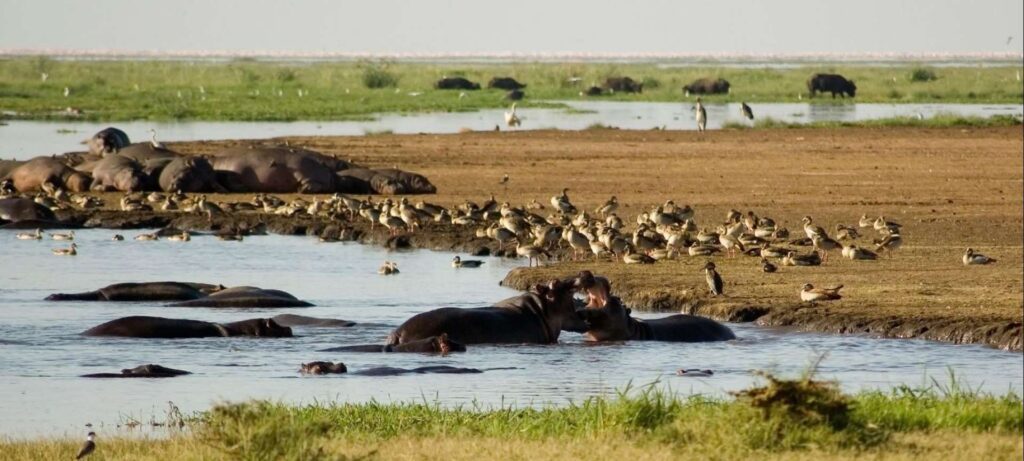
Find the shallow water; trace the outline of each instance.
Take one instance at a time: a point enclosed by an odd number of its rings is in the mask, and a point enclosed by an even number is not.
[[[109,123],[58,121],[8,121],[6,126],[0,125],[0,158],[28,159],[35,156],[83,150],[82,141],[101,129],[111,126],[122,128],[135,142],[149,139],[148,130],[155,127],[162,141],[190,140],[257,139],[283,136],[358,135],[375,132],[390,131],[397,134],[420,133],[455,133],[462,129],[489,130],[500,124],[504,130],[504,108],[473,112],[401,114],[382,114],[372,121],[226,122],[159,122],[141,121]],[[691,101],[682,103],[619,102],[589,100],[585,101],[562,101],[572,109],[521,109],[517,111],[523,120],[522,129],[550,129],[579,130],[598,124],[628,129],[648,129],[659,127],[675,130],[696,130]],[[824,121],[858,121],[896,117],[915,117],[930,118],[941,113],[967,116],[1022,115],[1024,106],[1007,104],[790,104],[753,104],[754,116],[794,123],[804,123]],[[749,123],[741,116],[739,104],[707,104],[708,129],[717,129],[727,122]]]
[[[1020,365],[1021,355],[980,346],[791,332],[742,324],[730,325],[740,339],[723,343],[691,344],[640,342],[588,346],[574,333],[564,333],[557,346],[471,346],[467,353],[441,357],[416,354],[321,353],[316,350],[339,345],[382,342],[391,329],[415,313],[442,306],[483,306],[516,293],[497,284],[520,261],[489,258],[481,269],[451,269],[451,253],[425,251],[389,252],[380,248],[347,243],[324,244],[307,237],[269,236],[248,238],[243,242],[226,242],[198,235],[191,243],[133,241],[136,231],[125,232],[126,242],[108,241],[114,231],[93,229],[77,231],[78,257],[53,257],[48,250],[62,245],[53,241],[18,241],[11,230],[0,230],[0,435],[19,436],[78,434],[87,421],[108,432],[127,416],[145,422],[163,418],[169,400],[186,412],[204,409],[217,402],[261,398],[291,402],[334,401],[437,401],[443,404],[560,404],[659,380],[681,394],[700,393],[718,395],[748,386],[755,379],[750,370],[769,369],[786,374],[798,374],[816,355],[828,353],[820,369],[821,377],[838,380],[847,390],[876,389],[950,381],[947,367],[955,370],[958,381],[993,393],[1024,392],[1024,372]],[[243,309],[172,308],[149,303],[44,302],[48,293],[87,291],[116,282],[174,280],[271,287],[286,290],[318,306],[304,309]],[[132,314],[221,321],[270,316],[285,312],[377,324],[338,329],[296,329],[297,338],[226,338],[167,340],[81,337],[78,333],[103,322]],[[352,371],[377,366],[411,367],[440,364],[475,368],[516,367],[474,375],[416,375],[393,377],[330,376],[301,378],[296,371],[300,363],[315,360],[342,360]],[[113,372],[149,362],[192,371],[194,375],[168,379],[101,380],[77,378],[84,373]],[[686,378],[673,376],[678,367],[714,369],[713,378]],[[379,276],[375,269],[386,259],[397,261],[403,273],[390,277]]]

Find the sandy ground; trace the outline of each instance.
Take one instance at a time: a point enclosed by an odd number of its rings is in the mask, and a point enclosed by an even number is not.
[[[724,318],[746,316],[735,310],[755,308],[762,323],[800,325],[817,330],[865,332],[889,336],[917,336],[961,342],[985,342],[1001,347],[1020,348],[1024,274],[1022,268],[1023,137],[1021,126],[979,129],[941,128],[877,128],[730,130],[706,132],[592,130],[579,132],[546,131],[484,132],[447,135],[394,135],[285,138],[288,142],[373,167],[394,166],[426,174],[440,190],[425,200],[446,205],[485,200],[489,194],[518,206],[535,199],[544,204],[565,186],[575,205],[591,211],[613,194],[622,204],[618,214],[632,224],[637,213],[670,199],[695,207],[698,226],[716,227],[731,208],[771,217],[798,236],[804,214],[831,231],[837,222],[855,226],[861,214],[880,215],[904,225],[904,245],[892,259],[873,262],[843,260],[837,251],[825,266],[808,268],[783,268],[775,275],[762,274],[756,257],[714,258],[726,283],[726,297],[708,298],[701,269],[705,259],[687,257],[642,268],[609,262],[565,262],[515,274],[509,280],[514,286],[587,267],[610,277],[617,292],[639,308],[682,308]],[[799,287],[807,282],[822,286],[845,284],[844,300],[810,308],[799,304]],[[179,143],[173,148],[190,153],[209,153],[242,141]],[[995,265],[964,267],[959,261],[967,246],[999,260]],[[867,228],[859,244],[867,247],[877,235]],[[507,185],[498,184],[503,174],[511,176]]]

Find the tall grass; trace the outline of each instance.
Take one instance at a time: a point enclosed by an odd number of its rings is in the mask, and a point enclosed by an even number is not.
[[[445,75],[460,75],[483,84],[493,76],[511,76],[528,84],[526,105],[536,105],[536,101],[578,99],[578,92],[611,76],[629,76],[645,82],[644,93],[601,96],[603,100],[642,101],[684,101],[682,86],[700,77],[722,77],[732,82],[731,94],[706,96],[713,102],[785,102],[808,101],[805,81],[814,72],[838,72],[858,82],[857,102],[939,102],[1024,103],[1024,93],[1016,76],[1021,67],[943,67],[941,78],[923,85],[908,78],[914,67],[810,66],[788,69],[749,69],[711,66],[665,67],[652,64],[553,63],[449,64],[384,62],[342,62],[286,63],[241,59],[228,62],[135,61],[64,61],[38,57],[0,59],[0,108],[8,117],[28,119],[67,119],[67,106],[83,111],[76,119],[99,120],[159,119],[238,120],[358,119],[380,112],[465,111],[505,106],[503,90],[468,91],[462,98],[459,91],[433,90],[434,81]],[[814,103],[833,103],[832,98],[815,98]]]

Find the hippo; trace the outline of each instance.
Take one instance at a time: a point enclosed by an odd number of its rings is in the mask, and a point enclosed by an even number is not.
[[[635,81],[629,77],[608,77],[602,86],[607,90],[613,92],[638,93],[642,93],[643,88],[643,83]]]
[[[327,328],[338,327],[350,327],[356,325],[356,322],[338,319],[317,318],[291,314],[280,314],[271,318],[280,325],[290,327],[300,326],[305,327],[323,327]]]
[[[314,304],[303,301],[284,291],[247,286],[240,286],[223,289],[204,297],[171,304],[172,307],[226,307],[241,308],[248,307],[271,308],[300,307],[310,307]]]
[[[409,369],[390,367],[376,367],[358,371],[352,374],[368,376],[396,376],[404,374],[424,374],[428,373],[447,374],[479,374],[484,372],[485,370],[470,368],[455,367],[443,365],[437,365],[435,366],[426,366]],[[506,368],[493,368],[496,369],[508,369]]]
[[[302,149],[284,148],[256,148],[237,147],[224,150],[211,159],[219,183],[231,192],[302,193],[335,193],[335,172],[346,167],[344,163],[318,153]]]
[[[436,89],[445,90],[479,90],[481,87],[479,83],[472,82],[465,78],[461,77],[444,77],[437,81],[434,85]]]
[[[856,91],[856,87],[853,81],[837,74],[828,74],[818,73],[811,76],[807,83],[808,90],[812,98],[819,92],[824,93],[828,92],[832,94],[833,100],[838,94],[844,98],[848,95],[854,98]]]
[[[144,338],[163,338],[168,339],[239,336],[274,337],[292,337],[292,329],[279,325],[271,319],[260,318],[222,324],[202,321],[146,316],[131,316],[117,319],[99,325],[83,332],[83,336],[110,336]]]
[[[155,146],[150,142],[144,142],[131,144],[120,149],[117,154],[135,161],[142,164],[154,159],[172,159],[180,157],[181,154],[162,146]]]
[[[25,161],[13,160],[0,160],[0,180],[7,178],[14,170],[26,162]]]
[[[122,130],[112,127],[108,127],[94,134],[86,143],[89,148],[89,152],[95,155],[104,155],[112,153],[116,153],[120,150],[130,145],[130,141],[128,135]]]
[[[185,282],[144,282],[142,283],[120,283],[107,286],[94,291],[78,293],[57,293],[49,295],[45,300],[52,301],[178,301],[193,300],[203,298],[210,294],[224,289],[223,285],[215,285]]]
[[[323,375],[324,374],[342,374],[348,371],[344,363],[340,362],[320,361],[315,361],[301,364],[299,372],[303,374]]]
[[[414,173],[392,168],[376,170],[378,174],[386,177],[401,184],[406,194],[431,194],[436,193],[436,187],[424,176]]]
[[[92,191],[112,191],[133,192],[152,189],[148,176],[143,170],[143,165],[131,158],[118,154],[109,154],[95,164],[92,171],[93,177]]]
[[[215,170],[208,160],[202,157],[188,156],[182,156],[171,160],[162,167],[157,181],[161,190],[169,192],[179,191],[188,193],[193,192],[225,192],[225,189],[217,182]],[[154,163],[147,163],[148,166]]]
[[[56,218],[54,214],[50,209],[43,206],[28,198],[6,198],[0,200],[0,225],[11,223],[24,223],[55,222]]]
[[[584,338],[589,341],[614,341],[637,340],[677,342],[699,342],[722,341],[735,339],[735,335],[728,327],[708,318],[683,314],[677,314],[658,319],[638,320],[631,317],[631,310],[623,306],[617,297],[612,296],[604,306],[599,308],[593,307],[582,309],[578,312],[585,320],[589,329],[584,333]]]
[[[447,334],[442,334],[438,336],[433,336],[426,338],[401,344],[389,345],[357,345],[336,347],[322,350],[322,352],[355,352],[398,353],[425,353],[446,355],[452,352],[466,352],[466,346],[460,343],[450,340]]]
[[[510,77],[494,77],[488,82],[487,87],[490,88],[496,88],[509,91],[516,90],[520,90],[527,87],[527,85],[521,83]]]
[[[385,175],[380,174],[377,170],[362,168],[352,168],[337,173],[336,184],[338,185],[337,191],[343,193],[360,194],[364,193],[388,195],[397,195],[407,193],[405,185],[397,180]]]
[[[724,79],[699,78],[688,85],[683,86],[683,91],[688,94],[696,94],[700,95],[707,94],[728,94],[730,90],[730,83]]]
[[[69,167],[55,158],[49,157],[36,157],[22,164],[9,173],[8,177],[13,180],[15,188],[21,192],[41,190],[44,183],[49,183],[57,187],[61,187],[72,192],[84,192],[89,190],[91,180],[88,176]]]
[[[98,373],[82,375],[79,377],[92,378],[164,378],[173,377],[191,374],[190,372],[166,367],[156,364],[147,364],[128,369],[122,369],[120,373]]]
[[[501,301],[490,307],[464,309],[460,308],[443,308],[417,314],[402,324],[389,335],[386,345],[398,345],[447,333],[451,340],[464,344],[497,343],[525,343],[556,344],[561,330],[583,332],[587,327],[574,309],[573,294],[578,288],[578,280],[574,278],[566,281],[552,280],[547,286],[538,284],[531,292]]]

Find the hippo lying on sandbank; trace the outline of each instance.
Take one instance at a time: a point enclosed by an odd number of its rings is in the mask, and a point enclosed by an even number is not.
[[[9,174],[9,178],[13,180],[14,186],[19,192],[25,192],[42,190],[44,184],[48,183],[55,187],[61,187],[71,192],[87,192],[92,181],[89,176],[73,169],[53,157],[36,157],[13,169]]]
[[[547,286],[537,285],[531,292],[504,300],[490,307],[465,309],[459,308],[442,308],[415,315],[392,332],[387,341],[387,345],[398,345],[447,333],[451,340],[464,344],[495,343],[529,343],[550,344],[557,343],[561,330],[583,332],[587,327],[574,309],[573,294],[578,288],[578,278],[565,281],[552,280]]]
[[[292,337],[292,329],[281,326],[271,319],[260,318],[222,324],[202,321],[145,316],[129,316],[110,321],[92,328],[81,334],[87,336],[113,336],[143,338],[164,338],[168,339],[241,336],[272,337]]]
[[[210,294],[224,289],[223,285],[218,285],[184,282],[147,282],[143,283],[124,283],[114,284],[94,291],[79,293],[58,293],[49,295],[45,300],[54,301],[183,301],[203,298]]]
[[[156,364],[148,364],[129,369],[122,369],[120,373],[98,373],[82,375],[80,377],[91,378],[165,378],[191,374],[190,372],[166,367]]]
[[[438,336],[433,336],[426,338],[401,344],[371,345],[360,345],[344,346],[325,349],[320,352],[359,352],[382,353],[422,353],[446,355],[452,352],[466,352],[466,347],[462,344],[451,340],[446,333]]]
[[[272,308],[299,307],[310,307],[314,304],[299,299],[284,291],[272,289],[264,289],[248,286],[243,286],[223,289],[204,297],[171,304],[174,307],[231,307],[240,308],[249,307]]]
[[[735,339],[735,335],[728,327],[708,318],[683,314],[678,314],[656,319],[637,320],[631,317],[631,310],[623,306],[618,298],[611,296],[603,307],[590,307],[578,311],[586,321],[589,327],[584,336],[587,341],[614,341],[637,340],[680,342],[700,342],[721,341]]]

